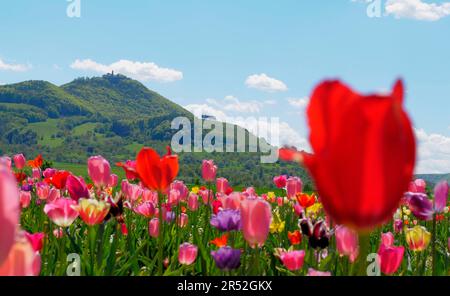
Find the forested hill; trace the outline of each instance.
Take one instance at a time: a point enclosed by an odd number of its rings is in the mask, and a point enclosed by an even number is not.
[[[85,163],[88,156],[100,154],[113,162],[135,158],[137,151],[144,146],[154,147],[162,153],[176,131],[169,128],[173,118],[181,116],[193,119],[193,115],[185,109],[146,87],[137,81],[121,75],[107,74],[101,77],[79,78],[60,87],[45,81],[26,81],[20,83],[0,86],[0,155],[21,152],[31,158],[41,152],[45,158],[55,162],[76,163]],[[278,174],[299,175],[308,183],[309,178],[301,168],[294,164],[278,163],[260,165],[260,153],[180,153],[181,168],[180,177],[188,182],[196,182],[199,177],[200,166],[202,158],[212,158],[218,163],[221,175],[227,177],[234,184],[251,184],[255,186],[266,186],[271,183],[273,176]],[[247,137],[253,137],[247,131]]]

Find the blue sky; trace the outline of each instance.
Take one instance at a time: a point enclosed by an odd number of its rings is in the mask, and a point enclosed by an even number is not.
[[[409,0],[393,0],[381,1],[382,15],[378,18],[369,18],[366,12],[368,1],[341,0],[337,1],[262,0],[230,1],[190,0],[133,1],[81,0],[81,18],[69,18],[65,10],[70,3],[65,0],[17,0],[0,3],[0,83],[4,84],[33,79],[47,80],[59,85],[70,81],[79,76],[95,76],[112,67],[142,81],[148,87],[184,106],[193,109],[207,106],[209,111],[234,116],[278,116],[289,131],[281,142],[301,145],[307,133],[303,115],[304,105],[314,86],[324,78],[340,78],[362,92],[385,91],[390,88],[396,78],[403,77],[407,86],[407,107],[413,119],[421,146],[419,172],[450,172],[450,60],[448,56],[450,49],[450,3],[434,0],[435,6],[428,5],[433,1]]]

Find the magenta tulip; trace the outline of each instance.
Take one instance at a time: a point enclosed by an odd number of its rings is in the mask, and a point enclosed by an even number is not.
[[[277,188],[285,188],[287,183],[287,176],[285,175],[281,175],[279,176],[275,176],[273,179],[273,181]]]
[[[303,266],[305,254],[305,250],[295,250],[297,251],[292,251],[282,252],[280,256],[280,258],[283,264],[287,269],[291,271],[295,271],[300,270]]]
[[[190,193],[188,197],[188,206],[189,210],[194,211],[198,210],[199,206],[199,199],[198,195],[194,193]]]
[[[243,234],[245,239],[249,244],[253,248],[264,245],[269,233],[272,217],[271,208],[270,204],[263,200],[251,198],[252,199],[247,199],[241,202],[241,219]]]
[[[217,170],[217,166],[215,165],[213,160],[203,160],[202,165],[202,178],[207,182],[213,182],[216,177]]]
[[[43,243],[45,235],[44,233],[37,233],[33,234],[26,232],[24,232],[25,236],[28,240],[30,243],[32,247],[35,252],[39,252],[41,251],[43,247]]]
[[[402,262],[404,253],[404,246],[397,247],[393,246],[386,246],[382,244],[381,245],[378,252],[380,263],[380,271],[387,275],[391,275],[395,273],[399,268]]]
[[[88,160],[88,173],[90,177],[94,184],[98,187],[107,187],[110,182],[111,170],[109,162],[104,158],[101,156],[93,156],[95,157],[90,157]]]
[[[66,187],[68,191],[70,196],[73,200],[77,201],[81,198],[89,198],[90,196],[89,191],[85,182],[82,177],[76,177],[70,174],[67,178],[66,183]]]
[[[190,265],[195,262],[196,258],[197,258],[198,250],[197,246],[194,245],[189,243],[183,243],[179,248],[179,252],[178,259],[179,263],[183,265]]]
[[[108,185],[108,187],[112,188],[117,186],[118,182],[118,176],[115,174],[111,174],[110,177]]]

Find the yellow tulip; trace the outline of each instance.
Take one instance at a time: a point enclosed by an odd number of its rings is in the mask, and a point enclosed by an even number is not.
[[[406,240],[410,249],[414,251],[422,251],[426,249],[430,242],[431,238],[431,233],[427,231],[425,227],[417,225],[418,226],[416,226],[412,228],[406,228],[405,231]]]

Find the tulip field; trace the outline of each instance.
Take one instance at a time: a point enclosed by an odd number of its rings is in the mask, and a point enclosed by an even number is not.
[[[221,174],[213,159],[197,164],[202,176],[201,184],[193,186],[177,179],[179,167],[183,165],[169,147],[166,155],[161,156],[151,148],[142,148],[135,159],[113,164],[101,156],[87,158],[87,178],[79,177],[68,170],[45,167],[45,161],[38,151],[33,156],[11,153],[0,158],[0,275],[70,276],[75,275],[116,276],[178,276],[182,275],[211,276],[251,275],[278,276],[409,276],[450,275],[450,221],[447,180],[433,185],[414,177],[416,146],[409,119],[402,107],[403,87],[401,81],[396,84],[391,94],[362,97],[338,81],[320,84],[314,92],[307,110],[312,154],[290,148],[280,148],[279,153],[281,161],[290,161],[306,167],[316,186],[315,192],[304,192],[302,178],[286,175],[274,176],[270,191],[261,192],[258,188],[249,187],[238,191]],[[122,181],[111,171],[114,166],[122,168],[126,176]],[[327,108],[325,102],[342,107]]]

